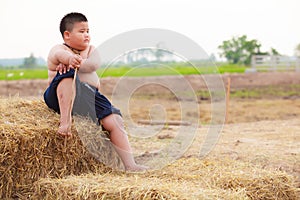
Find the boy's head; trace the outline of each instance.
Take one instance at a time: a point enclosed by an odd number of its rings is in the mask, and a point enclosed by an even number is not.
[[[67,31],[71,32],[74,26],[74,23],[79,22],[88,22],[87,18],[83,14],[75,12],[73,12],[68,14],[63,17],[60,23],[60,31],[62,35],[63,39],[64,37],[64,32]]]

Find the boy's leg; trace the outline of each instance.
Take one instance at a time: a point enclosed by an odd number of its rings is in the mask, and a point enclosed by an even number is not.
[[[58,85],[57,90],[57,96],[59,104],[60,112],[60,125],[58,129],[58,133],[64,136],[70,136],[72,135],[71,130],[71,117],[70,112],[72,109],[73,105],[71,105],[72,101],[73,95],[76,91],[72,91],[75,90],[72,86],[73,82],[73,78],[63,78]]]
[[[114,145],[116,150],[122,161],[124,165],[126,170],[133,171],[140,171],[148,169],[147,167],[139,165],[137,165],[134,159],[131,147],[129,142],[128,137],[123,124],[123,121],[120,115],[114,114],[110,114],[112,115],[109,115],[103,119],[102,120],[102,124],[106,130],[110,132],[110,139]]]

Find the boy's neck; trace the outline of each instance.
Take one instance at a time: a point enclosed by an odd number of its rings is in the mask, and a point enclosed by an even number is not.
[[[80,55],[81,50],[76,49],[72,47],[65,43],[62,43],[66,46],[76,54]]]

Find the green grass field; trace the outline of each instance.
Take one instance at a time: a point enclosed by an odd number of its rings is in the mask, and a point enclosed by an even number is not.
[[[162,66],[132,67],[127,66],[117,67],[112,67],[99,69],[97,72],[100,78],[101,77],[105,77],[112,76],[110,77],[131,76],[139,77],[146,76],[153,76],[174,75],[182,75],[203,74],[226,73],[224,72],[233,73],[242,73],[244,72],[246,68],[242,66],[231,65],[227,65],[216,67],[196,67],[192,66],[170,65],[160,65]]]
[[[12,80],[37,79],[47,79],[48,75],[48,72],[46,68],[42,68],[44,69],[10,69],[8,70],[4,69],[0,69],[0,80]]]
[[[131,76],[136,77],[151,76],[174,75],[182,75],[201,74],[228,73],[243,73],[246,68],[245,66],[231,65],[221,65],[217,67],[194,67],[190,65],[186,65],[170,64],[171,65],[148,66],[144,66],[134,67],[126,66],[114,67],[100,68],[96,73],[101,77],[112,77]],[[46,68],[38,69],[6,69],[0,68],[0,80],[11,80],[34,79],[47,79],[48,74]]]

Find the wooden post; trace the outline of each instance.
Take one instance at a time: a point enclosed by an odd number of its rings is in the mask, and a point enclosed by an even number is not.
[[[226,95],[226,111],[225,120],[225,124],[226,124],[228,123],[229,111],[230,95],[230,88],[231,80],[229,76],[227,79]]]

